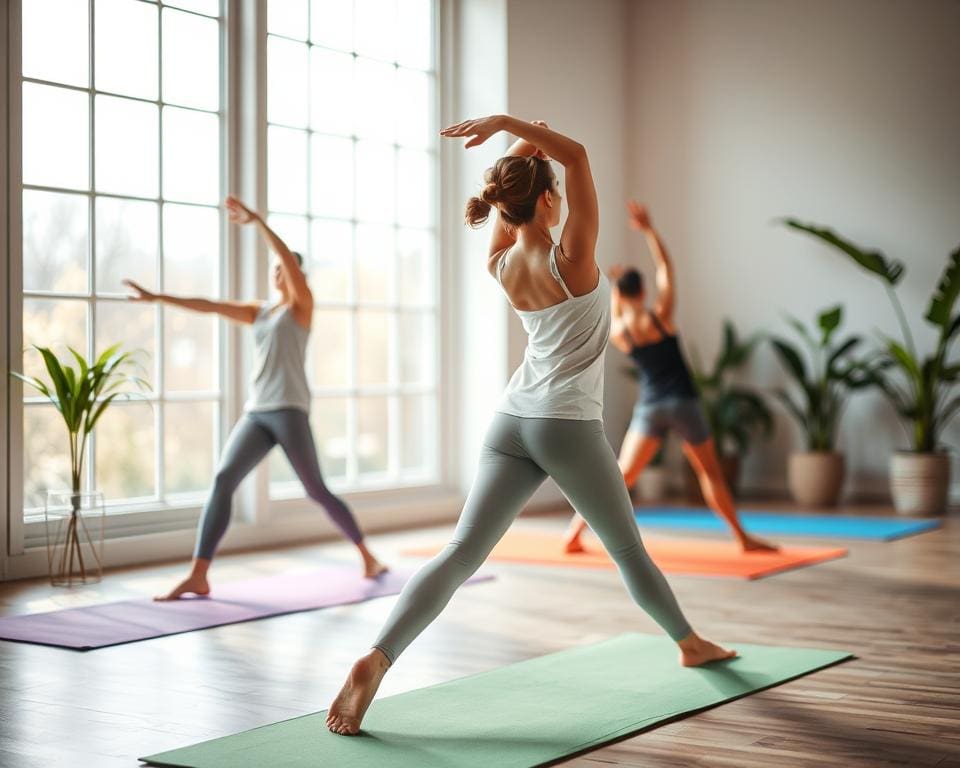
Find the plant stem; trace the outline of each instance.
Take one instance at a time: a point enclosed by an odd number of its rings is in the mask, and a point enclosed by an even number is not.
[[[897,315],[903,336],[912,357],[916,358],[916,350],[912,335],[901,304],[893,287],[888,284],[884,284],[891,302]]]

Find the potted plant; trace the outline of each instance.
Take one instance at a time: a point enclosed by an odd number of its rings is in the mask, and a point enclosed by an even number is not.
[[[850,391],[872,384],[867,361],[851,360],[851,353],[862,341],[855,335],[833,344],[834,334],[842,323],[843,311],[841,306],[835,306],[820,313],[817,318],[818,334],[812,333],[798,320],[788,317],[788,321],[803,341],[809,353],[809,368],[798,348],[785,339],[771,338],[772,345],[785,370],[793,379],[800,394],[796,399],[781,388],[773,393],[805,433],[806,451],[791,453],[788,460],[788,486],[795,501],[804,506],[827,507],[835,505],[843,485],[845,473],[845,457],[836,450],[837,428]]]
[[[722,346],[709,371],[704,368],[695,349],[691,349],[691,371],[701,399],[703,410],[712,434],[723,473],[732,494],[737,495],[743,458],[749,450],[752,440],[757,436],[769,437],[772,431],[772,416],[764,400],[755,392],[748,388],[730,383],[730,375],[747,362],[759,339],[756,335],[740,340],[732,323],[727,319],[724,323]],[[685,490],[688,498],[699,505],[704,503],[700,485],[693,470],[688,465],[685,472]]]
[[[14,376],[37,390],[52,403],[62,417],[68,433],[71,471],[71,489],[63,491],[49,490],[46,511],[48,564],[52,585],[66,585],[98,581],[102,574],[102,530],[103,502],[101,493],[82,492],[83,468],[89,437],[110,404],[118,398],[130,399],[135,393],[126,387],[132,385],[139,391],[150,388],[146,382],[131,372],[137,365],[133,352],[120,352],[120,344],[109,348],[90,363],[73,348],[68,348],[76,363],[76,367],[61,362],[50,348],[37,346],[32,347],[41,355],[50,380],[50,385],[38,378],[10,372]],[[98,541],[91,535],[86,518],[99,514],[101,526]]]
[[[859,266],[881,279],[900,326],[902,341],[881,335],[881,365],[874,371],[873,380],[894,408],[909,437],[910,449],[893,453],[890,464],[891,490],[895,509],[902,514],[941,514],[947,509],[950,469],[949,457],[940,442],[941,433],[960,407],[960,397],[952,394],[960,373],[960,362],[948,360],[953,342],[960,327],[960,314],[954,311],[960,288],[960,246],[952,252],[931,298],[924,319],[936,329],[938,337],[934,352],[921,357],[914,342],[909,324],[895,289],[906,269],[902,262],[890,259],[877,250],[865,250],[825,228],[786,218],[787,226],[814,236],[853,259]]]

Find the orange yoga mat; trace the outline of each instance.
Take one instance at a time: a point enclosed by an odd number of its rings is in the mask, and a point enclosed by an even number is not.
[[[723,540],[645,538],[644,543],[652,558],[665,573],[755,579],[845,556],[848,550],[844,548],[786,547],[775,553],[743,553],[735,542]],[[587,551],[576,554],[565,554],[561,535],[527,531],[509,531],[489,555],[492,560],[560,566],[599,568],[615,568],[614,564],[597,540],[591,537],[583,539]],[[441,550],[441,545],[405,550],[403,554],[418,556],[433,556]]]

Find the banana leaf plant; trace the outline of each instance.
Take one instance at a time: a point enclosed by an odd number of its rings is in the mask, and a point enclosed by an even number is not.
[[[913,451],[921,453],[935,452],[942,449],[940,438],[944,429],[960,408],[960,397],[953,394],[960,374],[960,361],[950,355],[953,343],[960,328],[960,312],[955,311],[960,289],[960,245],[949,255],[944,270],[932,295],[924,318],[938,333],[935,349],[931,354],[920,355],[895,288],[906,270],[903,262],[889,258],[877,250],[865,250],[828,229],[792,219],[784,219],[785,226],[811,235],[839,250],[865,270],[881,280],[899,323],[902,336],[900,341],[881,333],[879,363],[872,372],[873,383],[882,391],[895,410],[908,434]]]
[[[63,558],[69,552],[71,565],[76,554],[81,572],[85,574],[80,535],[80,494],[85,456],[90,435],[112,402],[118,399],[129,399],[149,389],[149,384],[134,372],[142,370],[134,352],[121,352],[119,343],[108,348],[98,357],[89,362],[75,349],[68,347],[77,367],[61,362],[50,348],[34,345],[33,349],[42,357],[50,382],[15,372],[10,374],[37,390],[52,403],[62,417],[68,433],[71,471],[71,515],[67,525]],[[61,571],[66,572],[65,560],[61,565]]]
[[[796,398],[780,387],[772,392],[781,403],[804,431],[808,451],[831,452],[835,447],[838,427],[842,413],[851,392],[874,384],[876,369],[884,363],[870,358],[855,359],[852,352],[863,342],[859,336],[853,336],[834,342],[834,336],[843,321],[843,308],[838,305],[822,312],[817,316],[816,329],[812,332],[799,320],[788,316],[787,321],[802,340],[809,356],[806,362],[800,349],[788,340],[777,337],[771,337],[771,343],[785,371],[792,377],[800,396]]]
[[[722,455],[742,456],[746,454],[753,439],[757,436],[769,437],[772,432],[773,420],[765,401],[755,392],[746,387],[730,384],[730,373],[745,365],[759,340],[757,335],[741,340],[731,322],[727,319],[724,323],[722,346],[709,371],[704,368],[695,350],[691,349],[691,370],[717,450]]]

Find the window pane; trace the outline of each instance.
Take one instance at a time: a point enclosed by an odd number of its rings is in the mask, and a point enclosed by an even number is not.
[[[155,198],[158,194],[158,115],[156,105],[114,97],[97,95],[95,105],[96,187],[99,191]]]
[[[219,4],[220,0],[164,0],[164,4],[166,5],[193,11],[211,16],[215,16],[219,14]]]
[[[146,303],[113,301],[102,301],[97,303],[97,312],[95,320],[95,348],[98,354],[117,343],[122,343],[122,351],[134,353],[136,362],[143,368],[135,374],[147,380],[153,390],[157,390],[155,334],[156,314],[154,306]]]
[[[346,51],[352,50],[353,44],[353,17],[354,13],[353,0],[312,0],[310,12],[311,18],[311,41],[317,44]]]
[[[168,102],[215,111],[219,105],[219,23],[215,20],[166,9],[163,13],[163,100]],[[189,57],[183,54],[188,51]]]
[[[342,478],[346,475],[347,461],[347,440],[346,435],[347,413],[347,400],[342,398],[323,399],[313,399],[311,410],[311,425],[313,430],[322,472],[326,480]]]
[[[158,233],[158,211],[157,204],[149,202],[99,197],[95,201],[96,219],[96,273],[97,291],[107,293],[124,293],[129,291],[122,283],[122,279],[129,278],[149,289],[156,288]]]
[[[214,471],[213,462],[216,423],[215,418],[215,404],[208,402],[170,403],[164,405],[165,494],[175,494],[205,492],[211,485]]]
[[[23,76],[81,86],[88,86],[88,3],[74,0],[31,0],[22,4],[22,70]]]
[[[307,45],[271,36],[268,40],[268,108],[267,117],[270,122],[299,127],[307,127],[308,90],[307,78],[308,74]]]
[[[268,11],[267,26],[268,32],[302,40],[306,39],[308,30],[308,7],[307,0],[268,0]]]
[[[216,339],[216,319],[173,308],[166,308],[164,312],[164,340],[165,354],[164,358],[165,388],[169,391],[209,391],[217,389],[215,365],[218,358]]]
[[[158,8],[150,4],[125,0],[96,0],[94,21],[95,33],[95,83],[98,90],[155,100],[158,96]]]
[[[321,219],[315,219],[312,224],[311,257],[309,267],[310,282],[315,301],[349,301],[351,294],[353,247],[353,228],[351,223]]]
[[[400,223],[407,226],[426,227],[433,225],[434,193],[432,156],[425,152],[400,149],[397,154],[398,160],[398,175],[399,183],[397,206],[397,216]]]
[[[38,290],[68,292],[85,292],[87,288],[88,215],[88,198],[80,195],[69,195],[23,190],[23,287],[27,290]]]
[[[163,210],[164,290],[172,293],[208,296],[218,296],[220,249],[220,222],[218,209],[196,206],[165,204]]]
[[[362,386],[387,384],[389,380],[389,357],[390,315],[386,312],[363,310],[357,314],[357,364],[358,384]]]
[[[362,221],[390,223],[394,221],[395,174],[394,165],[395,161],[393,148],[388,145],[362,141],[357,143],[356,174],[356,206],[357,218]]]
[[[22,158],[24,183],[81,189],[87,189],[89,185],[89,97],[84,93],[24,82],[22,92],[23,125]]]
[[[420,312],[413,313],[404,312],[399,317],[400,363],[400,381],[405,384],[427,384],[433,381],[435,377],[434,364],[435,348],[434,329],[435,325],[432,313]]]
[[[349,136],[353,131],[354,95],[354,60],[353,55],[326,50],[315,46],[311,52],[311,127],[318,131]]]
[[[43,510],[47,490],[63,490],[71,488],[71,473],[68,434],[62,416],[52,405],[31,405],[24,408],[24,507]]]
[[[96,458],[96,488],[104,494],[108,503],[122,499],[155,496],[155,418],[153,405],[143,402],[119,403],[115,401],[108,408],[95,428]]]
[[[269,209],[276,211],[285,211],[295,213],[302,213],[307,211],[307,164],[306,160],[307,134],[303,131],[273,126],[268,126],[268,191]]]
[[[38,377],[49,384],[50,380],[40,354],[30,349],[32,345],[51,347],[55,355],[63,361],[72,360],[67,348],[71,346],[83,356],[87,356],[87,304],[83,301],[52,299],[37,299],[25,298],[23,302],[23,330],[24,342],[23,371],[28,375]],[[39,394],[30,388],[24,387],[25,397],[32,397]]]
[[[169,107],[163,109],[163,198],[201,203],[217,204],[220,196],[219,173],[219,120],[216,115]]]
[[[435,258],[435,241],[432,233],[424,230],[406,230],[400,229],[397,236],[397,249],[398,257],[400,302],[407,305],[432,305],[435,301],[435,278],[437,268]]]
[[[386,472],[388,467],[388,402],[386,397],[362,397],[357,399],[358,431],[356,444],[358,471],[362,474]]]
[[[281,448],[277,447],[268,454],[268,460],[269,478],[271,485],[271,497],[274,497],[273,490],[275,485],[297,482],[298,479],[286,456]]]
[[[292,251],[299,252],[304,258],[304,265],[309,269],[308,250],[308,219],[304,216],[297,216],[286,214],[272,214],[268,214],[268,224]],[[271,260],[277,257],[271,252],[270,256]],[[271,274],[273,268],[271,263],[269,267]]]
[[[311,203],[313,213],[329,217],[350,218],[353,214],[353,179],[354,169],[352,140],[319,135],[312,136]]]
[[[397,17],[396,35],[397,45],[397,60],[401,65],[423,69],[432,69],[434,44],[433,39],[433,0],[402,0]]]
[[[399,107],[397,113],[397,140],[399,144],[416,148],[427,148],[433,146],[434,136],[431,126],[435,123],[431,95],[431,76],[417,71],[400,69],[397,74],[397,100]]]
[[[352,335],[351,312],[338,310],[315,310],[313,320],[308,365],[312,386],[320,388],[343,388],[349,385],[349,341]]]
[[[358,97],[355,101],[356,113],[356,123],[355,128],[357,135],[365,138],[378,139],[382,142],[391,143],[395,140],[396,104],[396,68],[390,64],[362,58],[356,60],[356,86]]]
[[[393,61],[396,54],[396,48],[394,40],[397,31],[396,24],[396,0],[355,0],[355,45],[357,53],[375,58]]]
[[[401,397],[401,448],[400,465],[402,470],[415,470],[428,471],[433,469],[434,461],[434,448],[437,439],[436,428],[436,402],[433,395],[416,395]]]
[[[394,231],[391,227],[374,225],[358,225],[356,233],[357,242],[356,255],[357,285],[357,299],[361,302],[386,302],[391,300],[392,296],[394,257]]]

